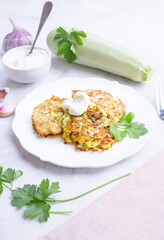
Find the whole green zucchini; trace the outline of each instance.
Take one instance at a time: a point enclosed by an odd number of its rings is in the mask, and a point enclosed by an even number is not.
[[[123,77],[139,82],[150,80],[152,73],[152,68],[148,65],[146,61],[140,57],[126,49],[100,37],[87,33],[85,39],[84,37],[82,46],[76,44],[75,46],[78,58],[73,62],[83,65],[99,69],[104,70]],[[47,42],[48,46],[53,53],[57,56],[58,50],[57,41],[54,40],[55,35],[56,37],[57,31],[53,30],[47,35]]]

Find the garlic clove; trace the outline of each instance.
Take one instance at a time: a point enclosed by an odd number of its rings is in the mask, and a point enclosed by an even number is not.
[[[5,89],[0,89],[0,102],[3,101],[3,100],[9,92],[10,89],[8,88],[3,88]]]
[[[32,45],[32,36],[29,32],[15,24],[12,19],[9,19],[13,27],[13,31],[5,36],[5,37],[2,44],[3,51],[5,52],[13,48],[20,46],[28,45]]]
[[[0,117],[7,117],[11,115],[15,112],[16,105],[14,104],[9,104],[7,105],[1,106],[0,109]]]

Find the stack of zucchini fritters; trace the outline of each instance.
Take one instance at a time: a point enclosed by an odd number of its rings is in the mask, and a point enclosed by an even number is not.
[[[70,115],[68,110],[63,111],[62,105],[65,99],[66,98],[61,99],[52,95],[51,99],[47,100],[35,107],[32,117],[32,122],[35,129],[40,136],[46,136],[50,135],[62,134],[66,144],[67,143],[73,143],[77,149],[84,151],[91,150],[97,151],[101,151],[109,149],[116,141],[113,134],[110,132],[110,128],[109,126],[111,122],[116,123],[124,116],[125,110],[125,104],[121,100],[117,98],[115,99],[112,95],[105,91],[89,89],[84,91],[78,90],[72,90],[72,95],[79,91],[87,93],[90,99],[90,103],[86,112],[85,112],[80,116],[74,116]]]

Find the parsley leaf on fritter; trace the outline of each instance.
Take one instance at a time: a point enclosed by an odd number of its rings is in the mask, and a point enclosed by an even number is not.
[[[125,115],[121,121],[116,124],[112,123],[110,123],[110,132],[112,132],[119,143],[120,142],[128,135],[131,138],[137,139],[141,136],[145,135],[148,131],[148,130],[145,126],[145,124],[137,122],[132,122],[135,116],[131,111],[130,113],[126,114]]]

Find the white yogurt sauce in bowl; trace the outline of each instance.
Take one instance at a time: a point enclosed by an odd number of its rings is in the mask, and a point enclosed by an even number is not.
[[[20,47],[22,48],[17,47],[19,48],[15,48],[5,54],[4,61],[4,63],[10,67],[17,69],[23,70],[28,69],[32,69],[38,67],[39,67],[44,64],[47,60],[48,59],[48,55],[46,51],[40,48],[34,48],[33,52],[30,54],[29,55],[30,49],[31,48]]]
[[[44,49],[37,47],[34,48],[32,53],[30,54],[29,54],[31,47],[32,46],[20,46],[22,47],[17,47],[10,50],[5,53],[2,58],[4,69],[9,78],[13,79],[15,81],[24,83],[28,83],[37,81],[43,78],[45,74],[49,71],[51,64],[51,56],[49,52],[48,52]]]

